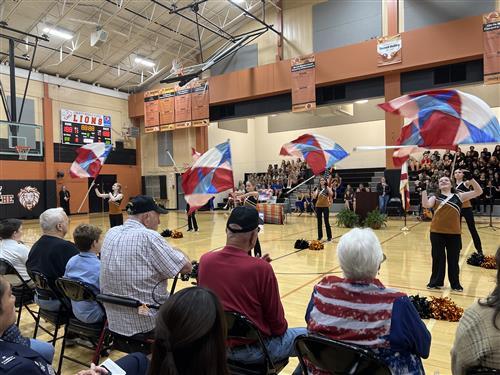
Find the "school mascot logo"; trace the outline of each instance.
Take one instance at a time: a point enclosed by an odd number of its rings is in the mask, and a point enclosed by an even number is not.
[[[27,210],[31,210],[38,204],[40,196],[40,193],[35,187],[27,186],[19,190],[18,197],[19,201],[23,207],[27,209]]]

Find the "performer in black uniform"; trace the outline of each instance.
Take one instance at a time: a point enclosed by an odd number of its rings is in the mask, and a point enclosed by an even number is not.
[[[475,249],[478,253],[482,254],[482,246],[480,238],[475,225],[474,217],[472,208],[470,200],[468,200],[463,202],[461,210],[460,220],[463,216],[465,218],[469,231],[472,237]],[[455,189],[457,193],[464,193],[470,191],[471,181],[464,181],[464,173],[469,175],[468,171],[460,169],[456,169],[454,172],[454,177],[456,185]],[[478,194],[478,196],[482,194]]]
[[[244,200],[244,205],[247,206],[256,208],[258,201],[259,194],[256,190],[253,182],[247,181],[246,184],[246,193],[238,195],[239,198]],[[261,247],[258,237],[254,249],[254,257],[261,257],[262,255]],[[259,224],[261,224],[260,219],[259,220]],[[251,255],[250,251],[248,255]]]
[[[199,231],[197,222],[195,214],[196,211],[194,211],[190,214],[189,215],[190,206],[187,202],[186,206],[186,210],[188,218],[188,230],[186,231],[193,231],[197,232]]]

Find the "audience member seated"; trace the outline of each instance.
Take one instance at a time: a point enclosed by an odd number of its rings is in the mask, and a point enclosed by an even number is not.
[[[122,225],[111,228],[105,236],[101,251],[101,270],[100,281],[102,293],[136,299],[146,304],[161,304],[168,298],[167,285],[167,279],[172,278],[179,273],[189,273],[192,269],[191,263],[185,254],[169,245],[157,231],[160,220],[160,214],[166,214],[167,210],[159,206],[150,196],[137,196],[131,200],[127,206],[128,220]],[[148,315],[140,315],[136,309],[106,303],[105,308],[110,330],[125,336],[132,336],[140,333],[147,334],[152,336],[155,322],[154,310]]]
[[[468,369],[472,367],[483,367],[492,368],[500,370],[500,267],[496,272],[496,284],[494,289],[486,299],[477,301],[465,311],[458,325],[452,350],[451,349],[452,371],[452,375],[465,375]],[[500,265],[500,246],[496,252],[496,263]]]
[[[289,328],[284,315],[284,311],[280,298],[278,284],[267,254],[259,258],[249,256],[248,252],[255,246],[258,234],[259,215],[255,209],[250,207],[237,207],[232,212],[227,222],[226,231],[227,236],[226,245],[222,250],[205,254],[200,259],[198,282],[200,286],[211,289],[220,299],[225,310],[241,313],[254,323],[264,337],[265,344],[273,361],[278,361],[296,355],[293,344],[295,339],[298,335],[306,333],[306,328]],[[246,345],[232,346],[228,352],[228,357],[234,360],[245,363],[258,363],[263,361],[262,352],[258,345]]]
[[[74,244],[64,239],[68,229],[69,221],[67,216],[63,209],[59,207],[46,210],[41,214],[39,219],[41,228],[43,234],[37,242],[31,248],[26,265],[29,272],[36,271],[41,273],[47,277],[52,288],[56,291],[55,280],[63,276],[65,272],[66,265],[70,258],[78,254],[78,250]],[[35,299],[38,305],[47,310],[54,311],[58,311],[60,307],[60,303],[58,299],[42,299],[35,295]]]
[[[99,281],[100,273],[100,261],[97,256],[100,251],[102,243],[101,238],[102,232],[100,228],[90,224],[81,224],[73,231],[73,238],[76,246],[79,250],[80,254],[73,256],[67,263],[64,277],[86,283],[96,295],[100,293],[100,285]],[[71,301],[72,309],[76,318],[84,322],[89,324],[101,322],[104,318],[105,314],[100,305],[94,301]]]
[[[360,183],[358,186],[357,190],[356,188],[356,193],[363,192],[370,192],[370,188],[368,186],[366,187],[362,184],[364,183]]]
[[[362,229],[356,228],[342,236],[337,247],[337,256],[345,278],[326,276],[315,286],[306,314],[307,325],[309,332],[368,348],[390,368],[392,374],[424,374],[421,358],[428,358],[430,348],[431,336],[408,297],[403,293],[385,287],[376,277],[384,258],[379,240],[371,229]]]
[[[35,287],[27,272],[26,263],[29,253],[29,248],[22,243],[21,241],[23,233],[22,230],[22,221],[18,219],[13,218],[9,219],[4,219],[0,221],[0,257],[10,262],[24,280],[32,287]],[[7,275],[6,277],[13,286],[17,286],[21,284],[20,280],[15,276]]]
[[[226,363],[226,339],[224,311],[218,298],[212,291],[199,287],[190,287],[182,290],[171,296],[161,308],[157,316],[152,356],[149,375],[229,375]]]

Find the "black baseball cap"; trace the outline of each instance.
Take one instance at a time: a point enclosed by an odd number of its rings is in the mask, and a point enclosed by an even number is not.
[[[252,207],[240,206],[235,208],[234,208],[229,217],[227,223],[227,229],[234,233],[241,233],[250,232],[258,228],[259,222],[259,215],[257,210]]]
[[[131,199],[127,205],[126,209],[128,214],[134,215],[151,211],[154,211],[161,214],[165,214],[169,211],[164,207],[156,202],[152,197],[144,195],[139,195]]]

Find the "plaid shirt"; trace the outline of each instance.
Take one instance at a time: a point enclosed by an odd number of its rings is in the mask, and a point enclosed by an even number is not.
[[[111,228],[106,234],[101,251],[101,271],[100,275],[101,293],[133,298],[143,303],[156,304],[152,297],[153,290],[157,285],[154,296],[156,300],[162,304],[168,297],[166,278],[174,278],[188,261],[181,252],[174,249],[155,231],[146,228],[139,222],[133,219],[129,219],[122,225]],[[139,315],[137,309],[120,306],[113,304],[105,304],[106,312],[110,330],[117,333],[128,336],[153,330],[155,325],[155,310],[150,310],[150,316]]]

